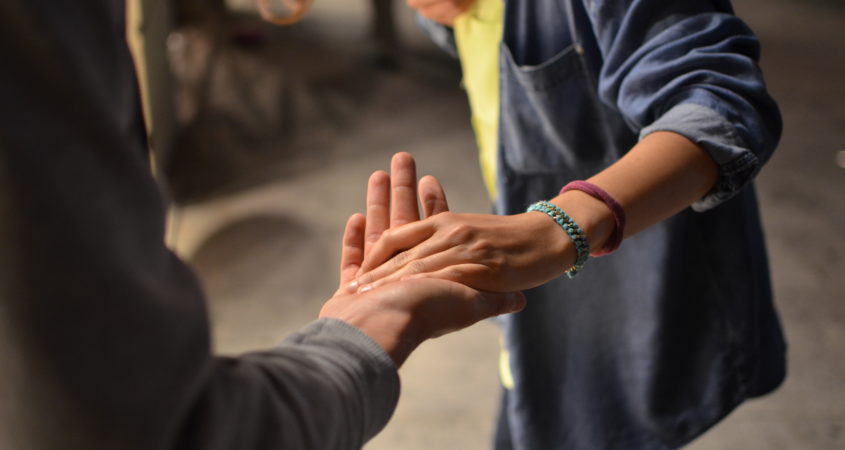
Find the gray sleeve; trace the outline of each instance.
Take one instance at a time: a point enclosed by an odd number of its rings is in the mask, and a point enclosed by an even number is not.
[[[199,426],[184,428],[176,448],[217,449],[289,448],[294,449],[358,449],[384,427],[392,413],[399,396],[399,380],[395,365],[386,353],[370,338],[355,328],[341,321],[323,318],[289,337],[276,349],[244,355],[236,359],[224,358],[216,360],[209,370],[192,412],[187,416]]]
[[[124,1],[55,2],[47,0],[5,0],[0,3],[0,53],[4,58],[0,76],[0,449],[199,449],[358,448],[385,424],[397,400],[397,371],[383,351],[361,332],[341,322],[326,320],[315,323],[274,349],[233,358],[216,358],[211,354],[206,306],[202,289],[191,270],[164,245],[165,206],[149,167],[136,79],[125,40]]]

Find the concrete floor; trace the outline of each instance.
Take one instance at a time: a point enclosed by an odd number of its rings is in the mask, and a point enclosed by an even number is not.
[[[269,346],[312,319],[336,287],[339,239],[346,217],[363,208],[366,178],[375,169],[386,169],[394,151],[409,151],[417,158],[419,171],[437,176],[444,183],[454,211],[487,212],[489,207],[478,170],[466,103],[455,64],[440,54],[418,33],[407,10],[399,11],[405,53],[400,71],[379,71],[371,65],[373,47],[366,44],[366,9],[363,2],[318,1],[309,18],[294,28],[269,30],[246,20],[226,30],[261,30],[269,39],[264,45],[211,45],[199,29],[184,29],[169,42],[180,84],[178,115],[188,124],[175,152],[168,176],[178,205],[174,210],[171,242],[202,276],[211,303],[216,347],[225,354]],[[772,93],[780,101],[786,123],[780,149],[762,172],[758,182],[777,299],[790,347],[789,378],[775,394],[746,404],[688,448],[695,449],[845,449],[845,337],[845,168],[837,166],[837,157],[845,159],[845,9],[825,1],[737,0],[734,6],[763,40],[763,67]],[[496,368],[499,335],[493,324],[482,323],[462,332],[431,341],[419,349],[402,369],[403,393],[392,422],[366,449],[487,449],[498,396]]]

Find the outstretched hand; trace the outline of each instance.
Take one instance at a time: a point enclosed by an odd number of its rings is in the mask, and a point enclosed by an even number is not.
[[[449,210],[444,190],[438,180],[431,176],[423,176],[417,184],[416,165],[414,159],[409,153],[402,152],[394,155],[391,161],[391,175],[383,171],[376,171],[369,177],[366,201],[366,217],[360,214],[354,214],[347,222],[342,242],[339,289],[336,294],[356,292],[349,285],[360,272],[360,265],[384,232],[388,229],[420,220],[417,197],[423,210],[423,217],[430,217]]]
[[[458,214],[449,212],[440,214],[425,220],[386,230],[379,241],[372,246],[360,268],[360,274],[351,285],[361,292],[399,280],[427,278],[437,278],[458,282],[483,291],[507,292],[535,287],[562,274],[574,260],[574,251],[566,234],[553,220],[541,213],[533,212],[510,216],[500,216],[485,214]]]
[[[482,291],[497,292],[513,292],[537,286],[562,274],[574,260],[574,250],[569,239],[551,218],[536,212],[507,216],[484,214],[458,214],[449,212],[443,188],[433,176],[420,179],[419,194],[426,218],[420,221],[415,198],[414,180],[416,176],[413,159],[407,153],[395,155],[391,165],[392,177],[383,172],[374,172],[368,183],[365,241],[362,261],[350,263],[342,268],[341,290],[362,292],[400,280],[426,278],[435,278],[457,282]],[[364,218],[355,218],[362,223]]]
[[[390,176],[383,172],[375,172],[368,183],[367,218],[357,213],[348,220],[344,234],[342,247],[340,287],[334,296],[325,303],[319,317],[330,317],[345,321],[371,337],[387,352],[399,367],[410,353],[424,340],[464,328],[489,317],[521,310],[526,303],[522,293],[484,293],[452,281],[436,279],[411,280],[388,284],[364,293],[351,293],[345,288],[355,277],[368,251],[372,251],[373,245],[389,227],[418,221],[416,175],[413,159],[404,152],[393,157]],[[419,183],[419,195],[425,216],[433,216],[448,209],[443,189],[434,177],[425,177]]]

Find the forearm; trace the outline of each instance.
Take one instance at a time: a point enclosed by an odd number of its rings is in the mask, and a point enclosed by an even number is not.
[[[645,137],[617,162],[587,180],[605,190],[618,201],[625,211],[626,221],[624,237],[629,237],[677,213],[703,197],[714,185],[718,177],[717,166],[705,150],[679,134],[668,132],[654,132]],[[592,250],[602,248],[616,226],[611,210],[600,200],[580,191],[572,190],[557,196],[550,201],[565,211],[584,229]],[[566,253],[569,259],[574,259],[574,251],[570,249]]]
[[[507,216],[444,213],[385,232],[363,264],[357,282],[359,288],[373,288],[406,278],[431,277],[456,281],[483,291],[505,292],[535,287],[559,276],[572,267],[576,259],[575,245],[563,228],[545,214],[532,212]],[[672,132],[656,131],[647,135],[619,161],[589,179],[618,200],[628,217],[624,236],[630,236],[674,214],[695,202],[709,192],[718,177],[716,165],[704,150],[683,136]],[[611,210],[601,201],[579,191],[568,191],[550,200],[574,219],[585,232],[592,251],[602,249],[617,225]]]

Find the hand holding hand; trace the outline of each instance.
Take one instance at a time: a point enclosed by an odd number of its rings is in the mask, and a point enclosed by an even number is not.
[[[385,231],[379,241],[372,246],[360,269],[361,274],[351,286],[363,291],[402,279],[435,278],[455,281],[477,289],[486,291],[507,292],[535,287],[562,274],[574,260],[575,252],[567,235],[553,220],[541,213],[534,212],[508,216],[481,214],[459,214],[446,212],[424,220]]]
[[[435,279],[413,280],[390,284],[359,294],[349,293],[344,287],[352,281],[368,251],[388,226],[397,226],[418,220],[414,161],[407,153],[400,153],[393,157],[390,176],[383,172],[375,172],[369,179],[367,201],[367,218],[359,214],[353,215],[348,221],[344,234],[342,247],[340,287],[334,296],[325,303],[319,317],[330,317],[342,320],[356,327],[374,339],[392,358],[399,367],[416,347],[425,340],[467,327],[481,320],[501,314],[519,311],[524,307],[525,299],[521,293],[498,294],[484,293],[454,282]],[[426,177],[420,180],[419,195],[426,216],[431,216],[448,209],[442,188],[434,177]]]
[[[525,297],[520,293],[483,293],[454,282],[435,279],[420,279],[388,284],[365,293],[336,295],[325,303],[319,317],[329,317],[342,320],[359,329],[372,338],[387,352],[399,367],[413,350],[425,340],[465,328],[481,320],[502,314],[517,312],[525,306]]]
[[[349,283],[353,281],[360,270],[360,264],[386,229],[421,220],[417,205],[417,192],[426,218],[449,210],[444,191],[438,180],[430,175],[420,178],[417,191],[416,169],[413,157],[409,153],[401,152],[394,155],[391,161],[391,176],[383,171],[376,171],[369,177],[366,201],[366,218],[360,214],[355,214],[347,221],[342,243],[340,274],[340,282],[337,294],[356,292],[349,288]]]

